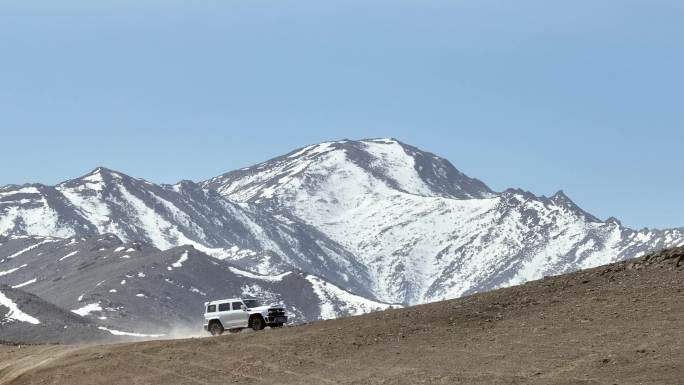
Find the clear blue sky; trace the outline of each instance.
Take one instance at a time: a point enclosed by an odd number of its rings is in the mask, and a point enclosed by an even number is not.
[[[33,182],[52,183],[82,175],[99,164],[160,183],[186,179],[201,180],[290,151],[305,144],[339,138],[394,137],[450,159],[456,167],[499,190],[515,186],[548,196],[561,188],[581,206],[600,217],[616,216],[632,227],[684,227],[684,4],[681,0],[527,1],[454,0],[370,1],[227,1],[60,1],[0,0],[0,184]]]

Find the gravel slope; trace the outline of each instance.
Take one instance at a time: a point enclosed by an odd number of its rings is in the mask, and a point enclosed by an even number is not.
[[[684,376],[684,248],[644,258],[529,283],[525,285],[449,301],[272,331],[199,339],[81,347],[0,347],[0,383],[31,383],[110,384],[129,383],[358,384],[678,384]]]
[[[0,343],[16,341],[22,341],[26,343],[60,343],[65,344],[82,343],[88,341],[111,341],[115,340],[110,334],[98,329],[96,325],[87,319],[60,308],[30,293],[0,284],[0,297],[5,301],[0,301]],[[5,305],[11,305],[13,309],[9,308]]]

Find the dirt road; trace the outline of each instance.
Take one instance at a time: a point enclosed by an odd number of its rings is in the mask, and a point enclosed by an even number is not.
[[[149,342],[96,346],[72,346],[0,347],[0,383],[77,384],[205,384],[466,384],[684,384],[684,266],[677,267],[677,258],[668,258],[661,262],[622,263],[457,300],[284,329],[200,339]]]

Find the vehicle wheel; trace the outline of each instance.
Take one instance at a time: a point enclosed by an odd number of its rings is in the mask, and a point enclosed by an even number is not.
[[[252,329],[256,331],[258,331],[263,330],[265,326],[265,322],[261,316],[254,316],[252,320],[251,325]]]
[[[273,328],[282,328],[283,326],[283,324],[281,323],[277,323],[275,324],[271,324],[270,327]]]
[[[232,328],[234,329],[229,329],[229,333],[234,334],[241,332],[243,330],[240,328]]]
[[[220,322],[217,321],[213,321],[209,326],[209,331],[213,336],[217,336],[223,334],[224,330],[224,329]]]

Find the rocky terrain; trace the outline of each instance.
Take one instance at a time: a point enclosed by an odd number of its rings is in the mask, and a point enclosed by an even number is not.
[[[60,308],[32,294],[4,285],[0,285],[0,343],[15,343],[19,341],[23,343],[72,343],[99,341],[103,342],[114,341],[115,337],[105,331],[98,329],[94,323],[78,315]]]
[[[679,384],[684,376],[684,267],[684,247],[658,253],[636,260],[626,261],[459,299],[276,330],[211,338],[94,346],[8,346],[0,348],[0,383],[23,384],[33,383],[108,384],[131,383],[354,384]]]
[[[261,275],[243,270],[225,260],[219,260],[189,246],[181,246],[162,251],[142,242],[125,243],[110,233],[100,237],[87,239],[75,238],[66,239],[34,237],[6,239],[0,247],[0,279],[13,294],[20,289],[31,293],[41,301],[18,301],[18,308],[32,318],[41,319],[41,324],[35,324],[23,319],[11,319],[0,325],[0,340],[23,342],[52,342],[73,341],[68,333],[84,324],[101,328],[111,336],[180,335],[202,335],[204,301],[237,296],[254,297],[270,303],[286,303],[293,323],[359,314],[385,308],[390,305],[372,301],[352,294],[316,276],[300,271],[289,271],[276,275]],[[58,325],[65,333],[63,340],[55,336],[56,329],[45,334],[47,323]],[[59,311],[52,315],[34,306],[46,302]],[[80,334],[80,340],[101,340],[102,333]],[[0,323],[7,312],[0,306]]]
[[[246,209],[190,181],[182,181],[175,185],[158,185],[111,170],[100,167],[86,175],[54,186],[34,184],[0,187],[0,236],[36,236],[62,238],[92,238],[105,234],[112,234],[125,241],[139,241],[163,250],[178,246],[191,245],[219,259],[227,259],[246,269],[264,274],[281,273],[295,267],[322,276],[360,294],[367,294],[368,278],[364,270],[347,251],[315,229],[293,218],[275,217]]]

